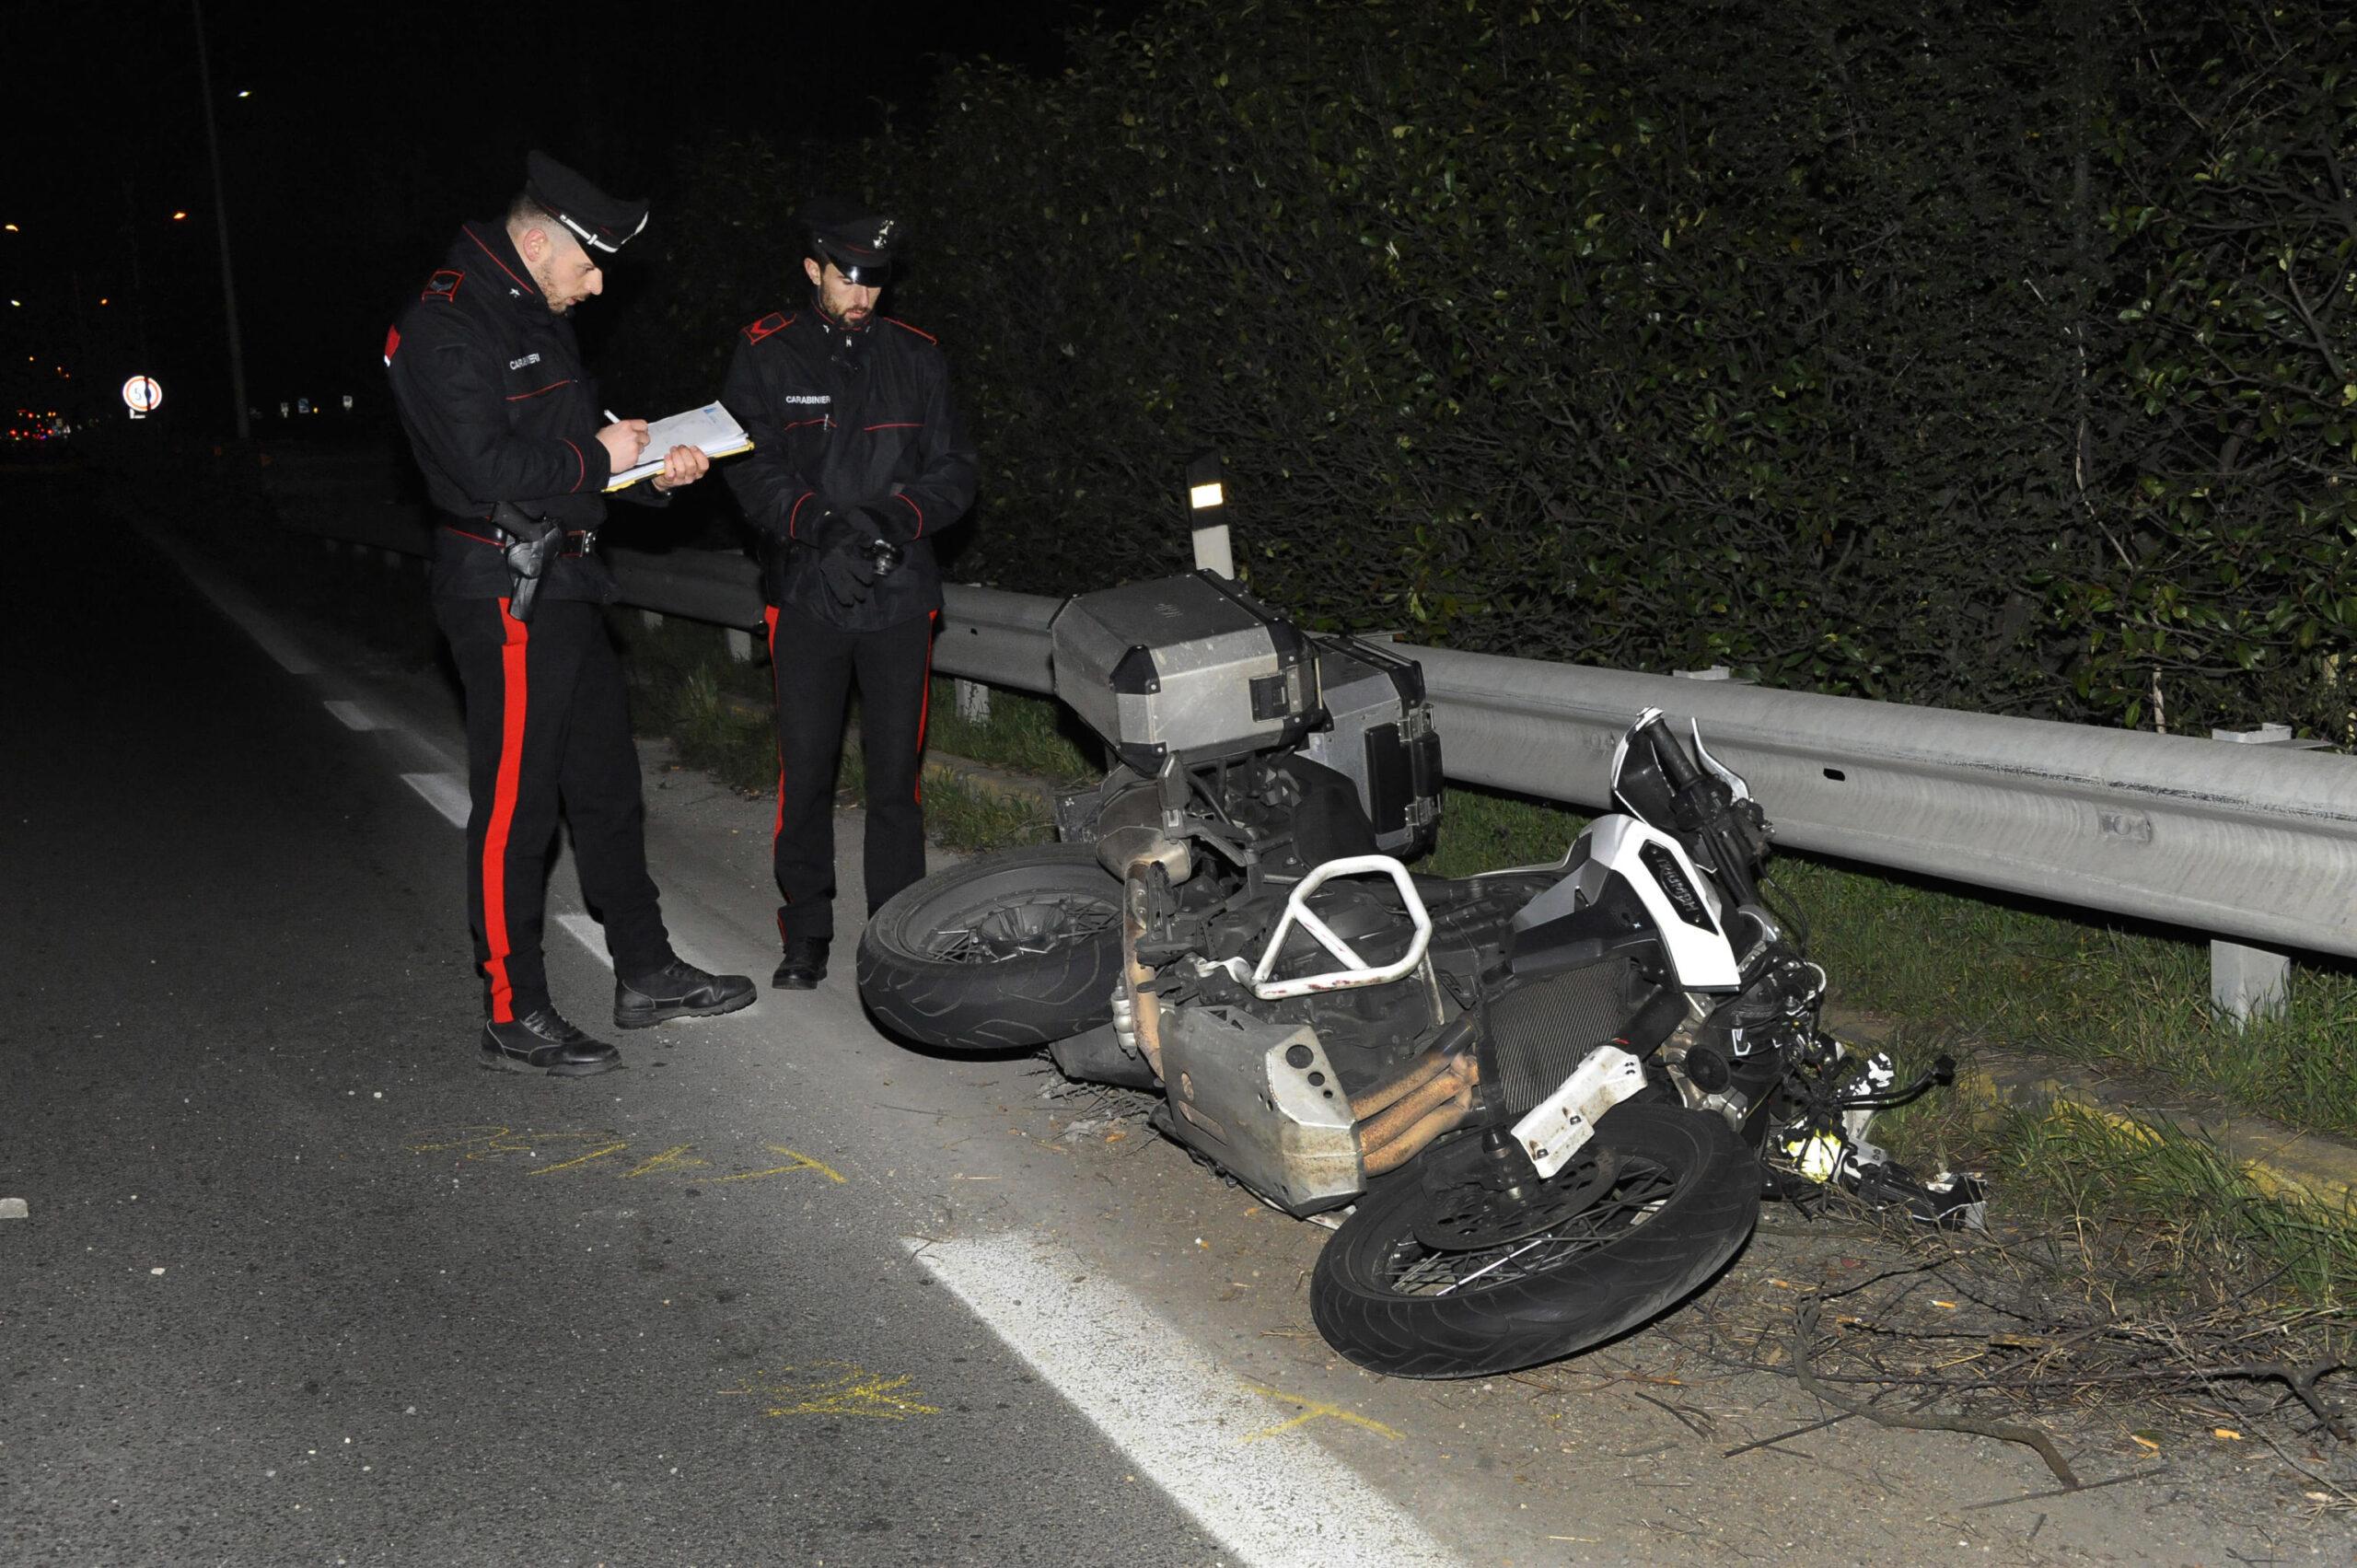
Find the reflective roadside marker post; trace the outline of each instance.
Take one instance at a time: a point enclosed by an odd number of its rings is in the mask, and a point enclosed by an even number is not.
[[[1236,575],[1230,535],[1225,517],[1221,459],[1215,451],[1202,451],[1189,462],[1186,474],[1192,523],[1193,559],[1197,568],[1210,570],[1232,581]]]
[[[161,405],[160,385],[151,377],[144,375],[134,375],[123,383],[121,395],[129,412],[129,418],[135,420],[143,419]]]

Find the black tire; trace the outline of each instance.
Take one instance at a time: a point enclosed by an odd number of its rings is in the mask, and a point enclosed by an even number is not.
[[[1602,1200],[1542,1237],[1469,1252],[1435,1252],[1414,1239],[1412,1220],[1426,1199],[1423,1179],[1413,1163],[1372,1191],[1330,1238],[1314,1266],[1310,1296],[1313,1319],[1329,1344],[1356,1364],[1389,1376],[1438,1378],[1495,1375],[1561,1358],[1634,1327],[1685,1297],[1721,1268],[1748,1237],[1759,1210],[1760,1180],[1756,1160],[1721,1117],[1631,1100],[1601,1117],[1591,1147],[1620,1157],[1620,1173]],[[1575,1159],[1556,1180],[1575,1180],[1584,1161]],[[1460,1283],[1448,1295],[1433,1294],[1453,1280]]]
[[[857,980],[863,999],[880,1025],[909,1040],[942,1049],[986,1051],[1038,1047],[1109,1022],[1120,964],[1119,924],[1122,888],[1088,846],[1055,844],[992,852],[925,878],[892,898],[870,920],[860,942]]]

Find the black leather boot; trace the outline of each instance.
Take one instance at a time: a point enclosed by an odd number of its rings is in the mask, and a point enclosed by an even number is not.
[[[551,1006],[544,1006],[510,1023],[485,1022],[480,1042],[481,1062],[488,1068],[519,1072],[542,1071],[553,1075],[587,1075],[605,1072],[621,1066],[620,1051],[611,1044],[594,1039],[569,1023]]]
[[[718,1016],[750,1006],[758,993],[749,976],[713,974],[676,958],[652,973],[628,978],[617,976],[614,1023],[622,1029],[644,1028],[681,1017]]]
[[[826,977],[830,938],[794,937],[786,940],[782,960],[773,974],[772,983],[774,989],[813,990]]]

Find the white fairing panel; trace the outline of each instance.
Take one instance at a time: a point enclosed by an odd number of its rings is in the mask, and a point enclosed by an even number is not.
[[[1572,873],[1530,901],[1512,920],[1516,932],[1567,915],[1598,901],[1612,876],[1629,882],[1659,933],[1680,988],[1700,991],[1740,989],[1738,957],[1723,931],[1723,901],[1714,885],[1698,870],[1682,846],[1673,838],[1631,817],[1617,814],[1596,819],[1582,835],[1587,856]]]

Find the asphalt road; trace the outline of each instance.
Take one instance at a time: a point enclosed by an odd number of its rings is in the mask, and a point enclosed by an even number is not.
[[[5,1546],[11,1562],[1213,1562],[1214,1544],[910,1260],[877,1179],[795,1096],[717,1093],[718,1042],[686,1027],[630,1049],[631,1072],[578,1083],[480,1070],[454,829],[389,766],[382,734],[352,730],[161,560],[134,549],[101,621],[80,592],[20,603],[10,627],[5,908],[6,1140],[0,1185],[31,1212],[6,1227]],[[601,1023],[611,979],[583,946],[552,932],[559,986],[584,1022]],[[18,554],[32,582],[73,582],[78,517]]]
[[[1324,1233],[1264,1211],[1099,1098],[1066,1095],[1035,1060],[965,1062],[909,1054],[874,1033],[841,966],[824,988],[721,1019],[621,1035],[628,1072],[575,1081],[482,1072],[451,804],[460,748],[449,686],[339,643],[331,614],[248,605],[207,567],[132,546],[97,614],[85,564],[99,517],[75,490],[5,493],[13,560],[6,668],[6,787],[0,800],[0,1191],[29,1211],[0,1225],[0,1556],[8,1563],[1208,1563],[2086,1561],[2349,1561],[2348,1530],[2233,1468],[2149,1465],[2132,1444],[2075,1455],[2089,1479],[2137,1478],[2066,1498],[2018,1446],[1848,1424],[1737,1456],[1726,1452],[1820,1416],[1780,1379],[1702,1379],[1643,1334],[1533,1383],[1406,1384],[1358,1373],[1316,1340],[1301,1283]],[[676,940],[699,963],[767,972],[766,810],[649,751],[650,849]],[[559,1005],[601,1025],[612,981],[563,868],[549,944]],[[1791,1267],[1764,1237],[1723,1290]]]

